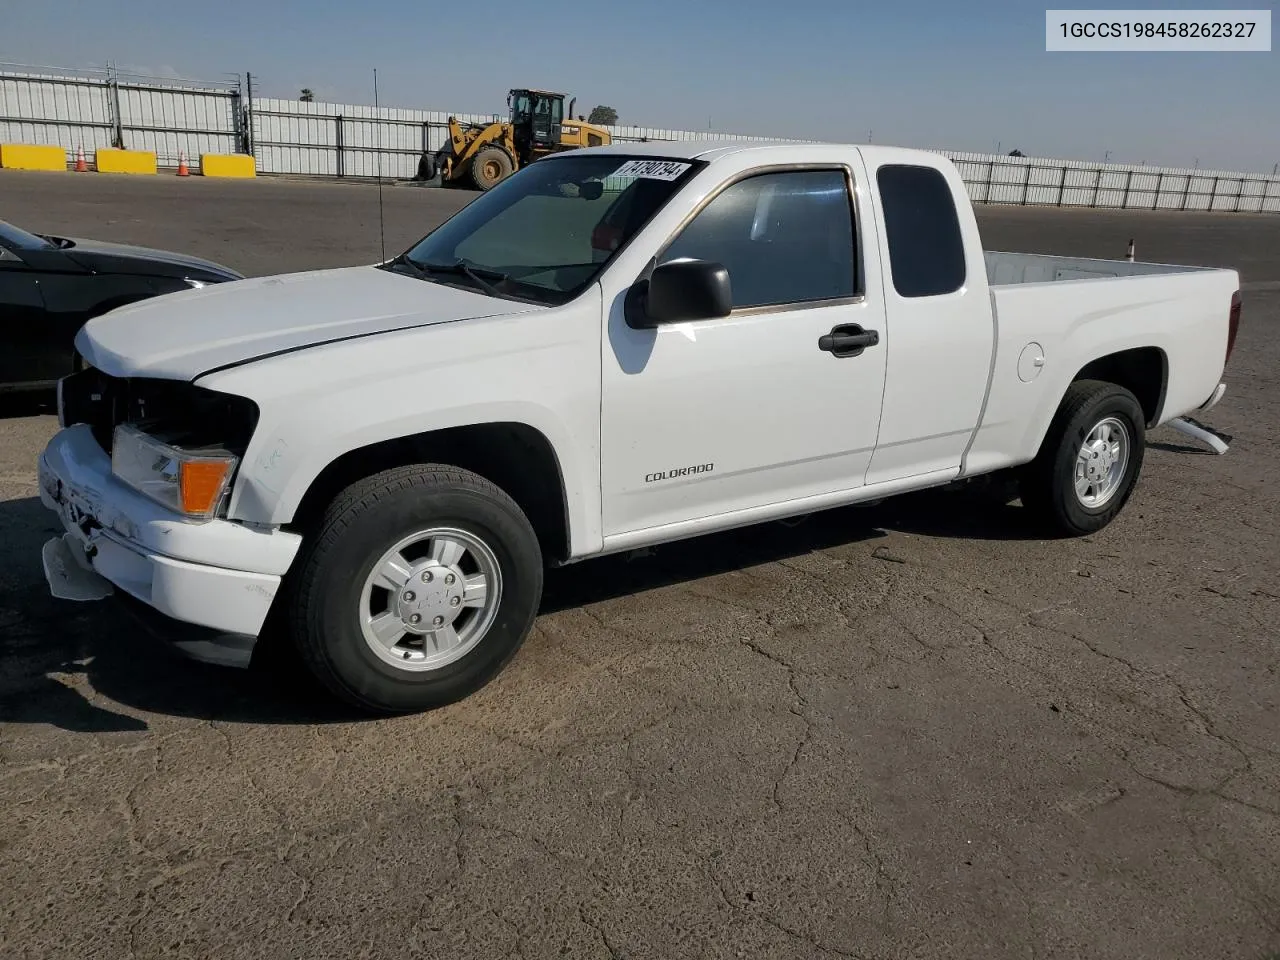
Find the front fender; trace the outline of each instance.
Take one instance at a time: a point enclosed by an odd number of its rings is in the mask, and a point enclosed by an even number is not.
[[[570,305],[534,314],[465,320],[320,346],[214,373],[196,380],[203,387],[249,397],[260,407],[259,423],[245,454],[227,511],[231,519],[277,526],[291,521],[309,487],[326,467],[342,455],[373,444],[447,428],[499,422],[520,422],[542,433],[551,444],[563,474],[573,556],[597,551],[601,543],[598,468],[600,353],[600,298],[596,286]]]

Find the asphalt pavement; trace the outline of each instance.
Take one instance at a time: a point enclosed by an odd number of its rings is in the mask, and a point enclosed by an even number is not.
[[[1120,520],[1095,537],[1045,542],[1028,534],[1017,505],[980,492],[932,492],[671,545],[649,556],[605,558],[553,572],[535,633],[506,672],[472,699],[426,715],[372,721],[350,715],[293,681],[281,663],[245,674],[186,662],[101,608],[51,600],[40,572],[39,547],[57,528],[35,497],[35,456],[56,425],[40,403],[7,401],[0,424],[0,956],[18,958],[629,958],[1087,958],[1091,960],[1275,960],[1280,954],[1280,551],[1279,443],[1280,217],[980,208],[988,248],[1119,258],[1132,237],[1140,259],[1239,267],[1246,282],[1244,321],[1223,402],[1205,419],[1233,438],[1229,454],[1215,457],[1166,428],[1152,434],[1141,485]],[[381,254],[377,190],[370,185],[280,181],[234,182],[0,171],[0,217],[30,229],[167,247],[207,256],[251,274],[375,261]],[[387,255],[399,251],[475,195],[398,185],[382,191]]]

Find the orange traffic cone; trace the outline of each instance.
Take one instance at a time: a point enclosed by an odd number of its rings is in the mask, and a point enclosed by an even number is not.
[[[186,177],[190,175],[185,150],[180,151],[179,163],[177,172],[177,176],[182,177]]]
[[[88,168],[82,144],[78,146],[74,169],[77,172],[87,172]]]

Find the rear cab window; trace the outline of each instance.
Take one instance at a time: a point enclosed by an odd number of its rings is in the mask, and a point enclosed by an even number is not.
[[[887,164],[876,170],[877,186],[884,215],[887,247],[893,286],[899,296],[906,298],[932,297],[953,293],[962,288],[967,278],[965,247],[952,189],[940,170],[923,165]]]

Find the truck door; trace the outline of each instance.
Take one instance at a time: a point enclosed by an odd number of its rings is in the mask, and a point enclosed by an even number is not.
[[[603,359],[601,456],[604,536],[608,537],[861,487],[876,443],[887,356],[876,340],[884,331],[878,275],[873,278],[874,295],[868,296],[860,258],[849,167],[832,165],[772,168],[731,181],[696,213],[657,256],[658,263],[687,258],[717,261],[728,269],[735,308],[729,317],[635,330],[611,314]]]
[[[892,326],[887,341],[887,380],[878,445],[866,479],[869,484],[958,469],[981,416],[991,369],[994,344],[993,317],[976,219],[958,173],[923,164],[886,162],[878,165],[869,157],[867,164],[875,183],[874,195],[885,239],[882,254],[885,307]]]
[[[532,142],[536,148],[545,149],[558,143],[560,139],[563,109],[563,100],[543,95],[536,95],[533,101],[533,111],[531,120]]]

